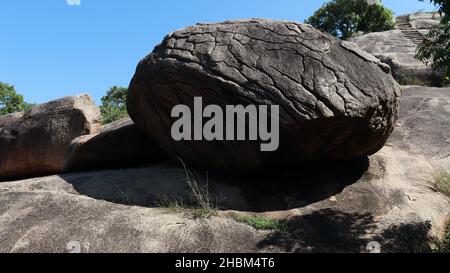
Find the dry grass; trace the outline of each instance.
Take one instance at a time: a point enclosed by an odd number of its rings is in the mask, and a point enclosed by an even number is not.
[[[207,218],[218,214],[216,205],[211,196],[209,192],[208,181],[208,177],[205,186],[200,186],[197,180],[195,175],[189,170],[183,160],[179,158],[184,170],[185,174],[185,181],[188,191],[187,198],[180,197],[173,199],[171,199],[165,196],[159,195],[158,200],[155,204],[158,207],[169,209],[176,212],[186,212],[190,214],[195,218]]]
[[[433,176],[432,186],[436,191],[440,192],[449,197],[450,197],[450,173],[447,171],[437,171]]]

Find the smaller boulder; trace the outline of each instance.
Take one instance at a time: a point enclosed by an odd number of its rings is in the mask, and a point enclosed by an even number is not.
[[[105,126],[99,133],[90,135],[81,136],[72,141],[70,151],[67,157],[65,167],[66,172],[86,170],[93,170],[135,166],[152,163],[166,159],[168,156],[158,147],[150,141],[145,133],[138,129],[130,118],[126,118]]]
[[[84,135],[98,132],[101,127],[101,116],[99,108],[96,106],[92,98],[85,94],[76,96],[67,97],[36,106],[26,112],[10,114],[11,115],[0,116],[0,178],[24,177],[55,173],[59,173],[63,171],[65,158],[71,142],[74,138]]]

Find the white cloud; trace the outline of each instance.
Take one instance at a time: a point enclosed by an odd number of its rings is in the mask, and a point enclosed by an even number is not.
[[[80,6],[81,4],[81,0],[66,0],[67,4],[70,6]]]

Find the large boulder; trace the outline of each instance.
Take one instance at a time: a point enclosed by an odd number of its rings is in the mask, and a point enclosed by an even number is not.
[[[341,41],[310,26],[291,22],[254,19],[213,24],[200,24],[169,34],[154,51],[140,62],[129,87],[128,112],[137,125],[148,133],[154,141],[171,153],[202,166],[246,170],[275,164],[284,166],[297,163],[301,160],[323,159],[346,159],[372,154],[382,148],[393,129],[398,111],[398,98],[401,92],[398,85],[391,76],[389,67],[352,44]],[[192,113],[194,96],[202,96],[203,105],[215,104],[225,109],[225,105],[279,105],[280,138],[277,152],[261,152],[260,141],[174,141],[171,135],[171,128],[175,120],[171,115],[172,108],[180,104],[189,106]]]
[[[147,135],[139,129],[136,126],[128,117],[105,126],[99,133],[81,136],[73,140],[71,144],[70,151],[67,156],[65,168],[65,172],[85,170],[115,168],[122,168],[132,166],[137,166],[160,161],[167,159],[167,155],[158,147],[148,140]]]
[[[11,177],[19,177],[52,173],[58,173],[62,171],[64,167],[64,160],[72,140],[79,136],[97,132],[101,126],[100,122],[101,118],[99,109],[88,95],[79,95],[77,96],[67,97],[36,106],[24,113],[17,113],[0,117],[0,178]]]

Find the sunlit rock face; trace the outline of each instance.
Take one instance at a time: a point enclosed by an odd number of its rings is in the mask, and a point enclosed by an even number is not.
[[[63,170],[65,157],[71,142],[75,138],[84,135],[99,132],[101,125],[101,117],[99,108],[96,106],[92,98],[87,95],[79,95],[77,96],[67,97],[36,106],[27,112],[8,115],[4,116],[0,116],[0,179],[8,177],[21,177],[44,174],[58,173]]]

